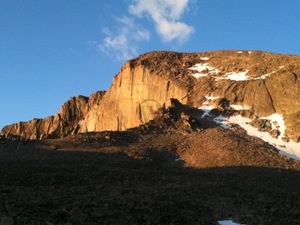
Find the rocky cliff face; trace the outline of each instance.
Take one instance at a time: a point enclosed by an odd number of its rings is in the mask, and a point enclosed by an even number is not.
[[[79,128],[78,125],[79,121],[81,121],[88,112],[90,110],[96,105],[100,104],[100,101],[105,93],[104,91],[100,91],[93,94],[89,97],[81,96],[73,97],[62,105],[59,111],[56,115],[47,117],[43,119],[34,119],[30,121],[26,122],[21,122],[14,124],[6,126],[2,129],[1,134],[8,134],[19,135],[26,138],[30,139],[34,139],[55,138],[66,136],[73,133],[76,133]]]
[[[150,69],[140,61],[136,62],[130,61],[123,66],[119,74],[115,77],[112,85],[103,98],[100,104],[94,107],[94,109],[88,112],[84,119],[80,123],[80,127],[79,132],[110,130],[125,130],[139,125],[153,119],[156,114],[157,109],[164,106],[169,107],[171,98],[177,98],[186,103],[187,100],[183,98],[187,95],[187,89],[178,85],[174,82],[166,77],[161,76]]]
[[[154,118],[159,107],[169,107],[171,98],[177,99],[181,102],[197,108],[210,104],[221,110],[234,106],[239,106],[244,116],[252,118],[257,118],[274,114],[280,114],[285,118],[286,136],[296,141],[300,141],[300,56],[275,54],[258,51],[213,51],[215,52],[195,53],[153,52],[142,55],[124,64],[119,74],[115,76],[111,87],[106,93],[98,92],[89,97],[78,96],[65,103],[56,115],[42,119],[35,119],[31,121],[10,125],[3,128],[2,134],[11,133],[33,139],[51,137],[59,137],[78,132],[100,131],[105,130],[123,130],[140,125]]]
[[[205,60],[199,63],[198,68],[202,65],[201,69],[193,68],[193,75],[198,77],[191,94],[191,98],[196,101],[195,106],[199,107],[199,102],[204,102],[209,98],[216,98],[226,100],[229,105],[238,105],[241,109],[248,111],[248,116],[253,118],[269,116],[273,114],[279,114],[283,116],[285,120],[286,130],[286,135],[290,138],[297,142],[300,141],[300,122],[299,124],[300,114],[300,57],[291,55],[282,55],[256,51],[250,52],[232,51],[228,52],[224,51],[220,51],[206,57]],[[206,71],[201,71],[204,67]],[[195,69],[198,74],[195,75]]]

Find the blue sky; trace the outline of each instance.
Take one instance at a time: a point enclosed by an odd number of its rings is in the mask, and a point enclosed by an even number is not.
[[[1,98],[0,113],[0,128],[6,125],[35,118],[41,118],[55,114],[63,103],[73,96],[80,95],[89,95],[98,90],[107,90],[111,84],[113,76],[118,73],[121,66],[125,61],[148,51],[161,50],[168,50],[184,52],[198,52],[225,49],[252,50],[262,50],[279,53],[300,54],[300,22],[299,18],[300,0],[253,0],[249,1],[233,0],[99,0],[13,0],[0,0],[0,94]]]

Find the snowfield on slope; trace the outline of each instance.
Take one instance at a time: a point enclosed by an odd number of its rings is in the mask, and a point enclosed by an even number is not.
[[[198,72],[192,75],[196,78],[203,77],[210,75],[213,75],[220,72],[219,70],[215,68],[208,65],[208,63],[199,63],[201,64],[197,64],[192,67],[188,68],[193,71],[197,71]]]
[[[272,137],[268,132],[264,132],[260,131],[256,128],[249,124],[252,120],[248,118],[238,115],[229,117],[225,117],[221,115],[216,117],[212,118],[214,122],[215,122],[225,129],[230,129],[232,124],[237,124],[241,127],[246,131],[248,135],[257,137],[268,143],[272,145],[279,150],[280,153],[294,159],[300,160],[300,143],[297,143],[291,140],[289,142],[285,142],[281,139],[284,137],[286,127],[285,126],[285,122],[283,116],[279,114],[273,114],[267,117],[261,117],[261,119],[266,119],[270,120],[273,129],[277,128],[280,134],[277,138]],[[215,108],[207,103],[198,108],[204,111],[202,117],[210,117],[210,111]],[[242,110],[245,108],[242,106],[234,105],[235,110]]]
[[[250,71],[249,70],[238,72],[228,72],[220,77],[216,77],[216,80],[225,79],[235,81],[241,81],[254,80],[265,79],[276,72],[278,71],[276,71],[266,74],[262,74],[258,77],[255,77],[255,78],[247,76],[247,73]],[[207,62],[205,63],[200,63],[196,64],[192,67],[189,68],[189,70],[195,71],[197,72],[192,75],[196,78],[204,77],[209,76],[213,76],[221,72],[220,71],[220,70],[211,66]],[[210,59],[206,57],[204,57],[199,59],[207,61]],[[285,66],[280,66],[279,69],[281,69]]]
[[[280,152],[281,153],[291,158],[295,159],[300,160],[300,143],[297,143],[291,140],[288,142],[284,142],[282,139],[285,130],[284,121],[281,115],[277,114],[274,114],[268,117],[264,117],[261,119],[267,118],[274,122],[275,120],[279,125],[280,123],[280,127],[278,130],[280,131],[280,135],[278,138],[274,138],[267,132],[262,132],[250,125],[251,119],[246,118],[239,115],[230,117],[229,118],[222,121],[220,122],[223,124],[227,125],[231,123],[240,125],[242,128],[246,130],[248,135],[254,136],[258,137],[264,141],[267,142],[277,148]]]

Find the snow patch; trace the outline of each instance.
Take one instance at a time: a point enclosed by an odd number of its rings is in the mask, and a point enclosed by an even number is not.
[[[272,125],[272,129],[278,129],[280,133],[279,137],[277,138],[281,138],[280,139],[285,136],[284,135],[286,128],[283,116],[279,114],[273,114],[267,117],[262,117],[262,119],[266,119],[270,120]]]
[[[206,70],[214,70],[215,68],[209,66],[208,63],[198,63],[200,64],[195,64],[194,66],[189,68],[190,70],[194,70],[200,72],[202,72]]]
[[[206,100],[206,101],[201,104],[204,105],[209,105],[211,102],[212,101],[217,99],[221,97],[213,96],[205,96]]]
[[[232,221],[234,220],[225,220],[221,221],[218,221],[219,225],[242,225],[244,224],[239,224]]]
[[[255,80],[261,79],[265,79],[271,75],[277,72],[278,71],[273,71],[273,72],[266,74],[264,74],[257,78],[252,78]],[[285,67],[286,66],[279,66],[279,68],[278,66],[279,70]]]
[[[259,77],[253,78],[253,80],[256,80],[265,79],[277,71],[273,71],[273,72],[266,74],[264,74]]]
[[[249,70],[245,71],[236,73],[234,72],[226,73],[224,77],[218,79],[227,79],[237,81],[254,80],[266,79],[268,77],[273,74],[277,72],[278,71],[274,71],[270,73],[261,75],[261,76],[254,78],[250,78],[252,77],[247,76],[247,74]]]
[[[210,57],[201,57],[200,59],[205,61],[210,59],[208,58]]]
[[[213,118],[213,121],[218,124],[225,129],[230,129],[230,127],[225,123],[223,122],[227,120],[226,119],[224,116],[220,115],[217,117]],[[198,108],[205,112],[201,115],[201,118],[210,117],[210,111],[215,108],[212,106],[210,106],[205,104]]]
[[[226,119],[224,116],[220,115],[219,116],[214,118],[213,121],[215,122],[225,129],[230,129],[230,127],[223,122],[227,120]]]
[[[202,118],[208,117],[211,110],[215,108],[212,106],[208,106],[204,105],[198,108],[201,109],[203,112],[204,110],[204,112],[201,117]]]
[[[208,63],[199,63],[201,64],[196,64],[192,67],[188,68],[191,70],[199,72],[192,75],[197,78],[202,77],[208,76],[209,75],[213,75],[219,72],[219,70],[215,68],[208,65]]]
[[[270,74],[265,74],[260,77],[256,78],[254,78],[254,80],[263,79],[265,79],[273,73],[268,73]]]
[[[233,72],[227,73],[225,74],[225,78],[223,79],[227,79],[237,81],[241,81],[250,80],[250,76],[249,78],[246,74],[248,73],[248,69],[247,71],[235,73]]]
[[[237,105],[231,104],[230,107],[231,107],[235,110],[239,111],[240,110],[247,110],[250,108],[241,105]]]
[[[215,100],[221,98],[217,96],[206,96],[204,97],[208,100]]]
[[[272,72],[267,74],[263,74],[258,77],[254,78],[247,76],[247,73],[250,71],[248,70],[244,71],[238,72],[228,72],[221,77],[216,77],[216,80],[222,79],[226,79],[236,81],[256,80],[265,79],[271,75],[277,72],[278,71],[274,71]],[[203,77],[210,75],[215,75],[221,72],[216,68],[209,66],[208,63],[197,63],[199,64],[195,64],[193,67],[187,68],[190,70],[196,71],[198,72],[192,75],[196,78]],[[206,57],[202,57],[201,60],[207,60],[210,58]],[[280,66],[279,69],[281,69],[285,66]]]
[[[183,161],[182,158],[178,157],[180,158],[176,158],[174,161],[176,162],[179,161]]]
[[[208,74],[200,73],[196,73],[192,75],[196,78],[202,77],[206,77],[207,75]]]

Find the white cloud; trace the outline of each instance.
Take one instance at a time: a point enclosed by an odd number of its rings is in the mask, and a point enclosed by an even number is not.
[[[186,11],[188,6],[189,0],[150,0],[152,1],[146,0],[133,0],[133,4],[129,5],[129,12],[133,15],[140,17],[146,16],[155,22],[157,33],[162,37],[163,41],[168,42],[175,40],[182,42],[186,41],[194,31],[194,28],[180,21],[182,14]]]
[[[134,22],[134,20],[127,17],[121,18],[116,18],[118,25],[113,33],[109,28],[103,28],[103,32],[106,36],[101,44],[97,43],[96,44],[99,50],[107,54],[112,56],[116,56],[117,59],[121,61],[125,61],[136,56],[137,54],[137,47],[138,47],[137,43],[143,41],[148,41],[150,38],[150,32],[142,27],[141,27]]]
[[[116,58],[121,61],[125,61],[138,55],[138,48],[141,42],[150,41],[150,32],[137,22],[138,18],[147,18],[152,22],[154,22],[157,32],[161,37],[164,42],[178,41],[180,43],[186,42],[194,31],[194,28],[181,21],[181,17],[188,9],[189,3],[193,3],[194,0],[131,0],[131,3],[128,8],[127,16],[116,18],[117,26],[113,28],[109,28],[107,27],[103,29],[104,37],[101,43],[95,42],[90,42],[94,45],[102,52],[108,55]]]

